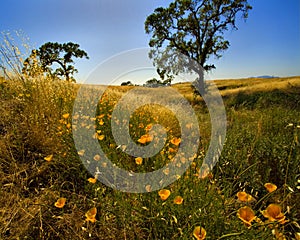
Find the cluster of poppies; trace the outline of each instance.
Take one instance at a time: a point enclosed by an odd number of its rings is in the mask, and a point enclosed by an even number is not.
[[[247,205],[242,207],[238,209],[237,214],[238,218],[249,228],[251,228],[252,224],[253,221],[258,223],[261,224],[271,224],[270,227],[274,226],[270,223],[275,223],[284,224],[288,221],[282,210],[281,206],[275,203],[270,203],[265,209],[261,211],[262,216],[267,219],[264,223],[260,218],[256,216],[254,211],[252,208]],[[257,200],[249,194],[245,192],[238,192],[237,194],[238,202],[242,202],[247,204],[255,201]],[[266,183],[264,186],[269,193],[271,193],[277,190],[277,186],[274,184],[270,183]],[[284,234],[279,232],[279,231],[276,225],[272,231],[277,239],[285,239]]]
[[[98,208],[94,207],[90,209],[85,213],[86,221],[88,222],[92,222],[92,223],[96,222],[96,219],[97,209]],[[54,206],[58,208],[62,208],[64,207],[66,202],[66,198],[59,198],[54,204]]]

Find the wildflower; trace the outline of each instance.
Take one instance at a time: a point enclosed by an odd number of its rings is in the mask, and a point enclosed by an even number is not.
[[[195,227],[195,228],[193,232],[193,236],[198,240],[204,240],[206,237],[206,230],[202,227],[199,226]]]
[[[102,162],[101,166],[104,168],[108,167],[107,166],[107,163],[106,162]]]
[[[152,139],[153,139],[151,135],[147,134],[143,135],[139,138],[141,139],[138,139],[138,142],[144,144],[152,141]]]
[[[170,171],[170,169],[169,168],[165,168],[163,171],[163,172],[165,175],[169,175]]]
[[[171,190],[163,189],[158,192],[158,193],[160,197],[162,200],[166,200],[170,195],[171,192],[169,191]]]
[[[281,211],[281,207],[279,205],[275,204],[270,204],[266,209],[262,211],[263,216],[267,218],[268,218],[269,221],[274,222],[272,221],[277,221],[284,225],[285,221],[286,223],[285,216]]]
[[[250,194],[248,194],[245,192],[239,192],[237,193],[238,201],[243,202],[249,202],[247,203],[255,201],[255,197],[254,199]]]
[[[207,179],[212,180],[213,178],[213,174],[210,172],[206,173],[202,174],[204,175],[200,174],[197,175],[198,174],[196,174],[198,177],[202,179]]]
[[[88,181],[91,183],[95,184],[97,181],[97,179],[95,178],[88,178]]]
[[[180,144],[181,140],[182,139],[178,138],[174,137],[176,138],[171,139],[171,143],[176,146],[178,146]]]
[[[178,151],[176,150],[175,149],[170,147],[169,150],[168,148],[169,153],[173,153]]]
[[[106,115],[104,114],[100,114],[102,115],[97,116],[97,118],[101,119],[102,118]]]
[[[97,209],[98,208],[94,207],[90,209],[85,213],[86,221],[89,221],[93,223],[96,221],[96,217],[95,219],[97,213]]]
[[[79,151],[78,150],[78,155],[83,156],[85,152],[85,150],[83,149]]]
[[[199,171],[198,177],[201,179],[205,179],[210,174],[210,170],[208,166],[206,164],[202,166]]]
[[[99,135],[98,134],[97,139],[101,141],[102,140],[104,139],[105,135]]]
[[[176,196],[174,199],[174,203],[178,205],[182,204],[183,200],[184,199],[180,196]]]
[[[276,190],[277,188],[278,187],[274,184],[270,183],[266,183],[265,185],[264,183],[264,187],[268,190],[267,191],[270,193]]]
[[[44,156],[44,160],[48,161],[49,163],[53,158],[53,154],[52,154],[50,155],[49,155],[45,157]]]
[[[145,128],[146,132],[147,131],[151,130],[152,126],[152,124],[148,124]]]
[[[99,161],[101,159],[100,155],[96,154],[93,159],[96,161]]]
[[[102,125],[100,126],[104,125],[104,123],[103,119],[100,119],[99,121],[99,125]]]
[[[152,190],[151,185],[146,185],[145,188],[147,192],[151,192]]]
[[[143,158],[139,157],[135,158],[135,161],[137,165],[141,165],[143,161]]]
[[[55,207],[59,208],[63,208],[65,204],[66,200],[66,198],[60,198],[55,202],[54,206],[55,204]]]
[[[272,229],[272,233],[275,237],[276,239],[281,240],[286,240],[286,239],[283,233],[279,232],[280,231],[276,228],[274,229]]]
[[[68,119],[70,114],[68,113],[66,113],[61,116],[65,119]]]
[[[186,159],[185,157],[181,157],[180,160],[182,164],[185,164],[187,160]],[[193,162],[192,163],[193,165]]]
[[[246,206],[243,207],[239,209],[237,214],[238,218],[240,218],[244,223],[247,227],[251,227],[251,222],[256,219],[255,213],[254,212],[250,207]]]

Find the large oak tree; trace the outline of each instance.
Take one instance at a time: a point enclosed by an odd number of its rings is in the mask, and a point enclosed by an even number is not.
[[[224,38],[224,32],[230,29],[237,29],[236,22],[236,18],[240,15],[245,20],[248,16],[248,11],[252,8],[247,2],[247,0],[175,0],[169,4],[166,8],[160,7],[155,9],[153,13],[146,18],[145,25],[145,29],[146,33],[152,35],[149,44],[152,49],[149,54],[157,68],[163,69],[167,73],[177,74],[180,72],[195,72],[198,76],[198,85],[201,91],[205,91],[204,76],[203,70],[208,71],[216,66],[207,63],[210,57],[213,56],[220,58],[223,51],[229,48],[229,41]]]

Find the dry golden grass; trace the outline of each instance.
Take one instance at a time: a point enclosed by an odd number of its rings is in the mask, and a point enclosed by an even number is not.
[[[294,76],[296,77],[276,78],[269,79],[257,78],[242,79],[230,80],[215,80],[214,82],[220,90],[222,96],[227,96],[243,92],[246,93],[264,92],[273,91],[277,89],[284,90],[291,88],[300,88],[300,76]]]
[[[180,230],[184,232],[184,239],[191,237],[193,228],[202,219],[208,226],[212,221],[214,229],[206,228],[208,236],[212,237],[215,231],[219,238],[223,234],[224,226],[229,231],[249,234],[234,216],[237,209],[231,205],[225,206],[227,200],[223,200],[226,193],[219,194],[220,188],[209,181],[206,183],[196,180],[203,188],[195,186],[195,182],[182,181],[181,194],[185,193],[183,204],[185,210],[179,211],[181,205],[170,207],[161,203],[155,193],[147,195],[131,195],[114,191],[98,183],[92,185],[86,180],[91,176],[86,172],[77,156],[77,152],[73,145],[71,135],[65,124],[59,124],[65,113],[72,113],[72,105],[79,86],[60,82],[50,82],[46,81],[30,82],[26,85],[17,81],[7,82],[0,78],[0,239],[147,239],[148,235],[163,239],[180,239],[179,226],[174,223],[174,217],[168,222],[169,213],[175,215],[179,225],[185,221]],[[229,113],[228,126],[233,136],[228,155],[234,153],[236,168],[225,169],[227,165],[222,169],[222,174],[227,171],[229,182],[238,181],[234,175],[237,171],[248,172],[239,165],[240,161],[250,161],[253,153],[248,151],[247,146],[256,144],[258,140],[253,138],[251,130],[257,126],[265,134],[257,134],[257,138],[267,137],[269,128],[279,127],[270,133],[273,141],[279,129],[284,139],[284,143],[280,142],[275,146],[285,146],[294,140],[284,135],[289,131],[285,127],[290,119],[278,123],[274,121],[272,127],[262,119],[248,119],[250,114],[259,118],[264,109],[256,109],[249,114],[249,110],[240,109]],[[271,93],[277,90],[295,93],[300,87],[300,77],[287,77],[289,78],[221,80],[214,81],[226,103],[226,98],[234,98],[241,93],[251,96],[257,93]],[[203,138],[209,138],[209,129],[205,127],[209,122],[209,118],[196,98],[190,83],[183,83],[172,86],[197,108]],[[155,107],[147,105],[139,110],[150,114],[159,113],[159,122],[171,126],[176,124],[176,119],[162,107]],[[110,86],[106,93],[113,106],[133,86]],[[216,199],[216,203],[223,204],[215,207],[202,201],[199,207],[195,205],[201,201],[200,193],[204,188]],[[84,216],[87,210],[97,206],[98,212],[96,224],[87,223]],[[61,197],[66,197],[67,201],[64,209],[57,209],[53,204]],[[212,213],[208,211],[204,217],[198,210],[206,204],[216,211]],[[164,88],[147,89],[156,96],[164,96]],[[245,145],[234,141],[237,137],[250,139]],[[180,183],[171,187],[172,195],[176,188],[181,188]],[[47,155],[54,155],[50,162],[45,161]],[[190,186],[196,195],[188,195]],[[256,236],[258,230],[253,230],[249,236]],[[243,129],[247,130],[243,136],[238,135]],[[256,151],[266,152],[257,145]],[[271,236],[267,229],[263,236]],[[231,220],[230,224],[225,224],[224,219]],[[295,203],[291,207],[291,212],[295,211]],[[184,205],[190,199],[193,204]],[[286,167],[284,155],[281,160]],[[263,115],[268,118],[268,110]],[[284,201],[291,202],[288,196]],[[273,163],[273,154],[271,159],[266,159]],[[243,122],[248,120],[248,126]],[[167,228],[161,231],[161,226]],[[176,230],[178,235],[172,235]],[[270,143],[268,138],[265,144]],[[289,173],[295,170],[289,169]],[[193,220],[189,221],[190,215]],[[282,148],[281,152],[287,150]],[[247,156],[242,155],[244,151]]]

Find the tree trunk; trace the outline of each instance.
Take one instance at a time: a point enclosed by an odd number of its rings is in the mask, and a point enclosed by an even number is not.
[[[198,78],[196,79],[195,86],[199,94],[202,96],[206,93],[206,88],[204,79],[204,75],[203,71],[200,71],[200,73],[198,73]]]

